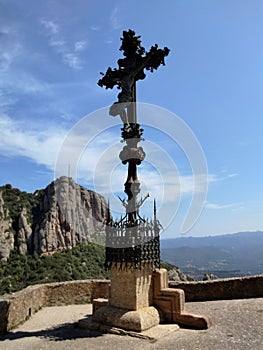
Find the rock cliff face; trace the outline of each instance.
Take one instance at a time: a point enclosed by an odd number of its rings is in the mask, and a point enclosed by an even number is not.
[[[6,260],[9,256],[12,249],[14,249],[14,233],[12,230],[12,221],[9,217],[9,213],[7,209],[4,206],[4,201],[2,196],[2,192],[0,190],[0,259]]]
[[[168,271],[168,277],[169,281],[189,281],[189,277],[183,273],[182,273],[180,269],[176,268],[173,268]]]
[[[39,254],[50,254],[60,250],[73,247],[79,242],[86,242],[102,240],[105,234],[105,226],[109,213],[106,200],[102,196],[75,183],[71,178],[65,177],[61,177],[49,185],[43,190],[35,192],[30,198],[29,203],[25,200],[13,216],[11,221],[8,217],[8,207],[0,194],[0,259],[7,258],[12,250],[16,246],[21,254],[32,254],[35,252]],[[17,202],[22,199],[18,192],[17,198]],[[11,189],[9,187],[9,195],[5,197],[10,198]]]
[[[18,219],[18,226],[17,239],[17,243],[18,249],[20,254],[26,254],[28,253],[28,249],[27,247],[31,245],[32,239],[32,228],[28,222],[28,216],[27,209],[24,207],[21,212]]]
[[[97,237],[105,233],[104,225],[107,219],[108,211],[106,200],[100,195],[94,192],[88,190],[76,184],[72,179],[65,177],[61,177],[46,188],[39,201],[38,216],[41,218],[34,228],[33,250],[40,254],[52,252],[73,247],[79,242],[88,242],[96,240]]]

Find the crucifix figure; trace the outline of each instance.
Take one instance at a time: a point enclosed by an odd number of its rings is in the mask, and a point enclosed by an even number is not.
[[[148,53],[141,44],[140,36],[136,36],[133,30],[123,31],[122,44],[120,48],[124,55],[124,58],[118,60],[118,68],[108,68],[106,74],[100,73],[104,76],[98,81],[98,85],[107,89],[115,86],[122,91],[118,95],[118,101],[114,102],[109,111],[110,116],[115,116],[119,115],[124,125],[122,129],[122,136],[127,145],[123,149],[120,154],[120,158],[123,164],[128,163],[128,174],[125,186],[125,192],[128,197],[128,201],[123,200],[122,203],[125,207],[129,226],[135,226],[138,224],[139,212],[140,202],[137,202],[137,196],[140,191],[140,183],[137,176],[137,166],[145,159],[145,154],[142,147],[138,147],[138,143],[143,139],[141,137],[143,130],[137,122],[136,109],[136,82],[145,78],[144,68],[152,72],[161,65],[165,65],[164,58],[169,54],[169,50],[166,46],[164,49],[159,49],[157,44],[151,47]]]
[[[110,108],[110,115],[115,116],[120,115],[122,121],[126,127],[131,123],[137,123],[136,110],[132,102],[136,102],[136,81],[143,80],[146,76],[143,69],[149,70],[152,72],[161,65],[165,65],[164,58],[169,54],[169,50],[166,46],[164,49],[159,49],[157,44],[151,47],[150,51],[146,52],[145,48],[141,46],[140,36],[135,36],[135,32],[131,30],[123,31],[122,44],[119,51],[123,51],[125,58],[117,60],[119,68],[112,69],[109,67],[105,75],[102,72],[103,77],[98,81],[98,85],[107,89],[115,86],[122,91],[118,95],[118,101],[114,103]]]

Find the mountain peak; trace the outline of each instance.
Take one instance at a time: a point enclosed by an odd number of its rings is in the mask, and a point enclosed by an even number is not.
[[[93,240],[95,235],[105,235],[105,224],[108,214],[107,202],[104,197],[79,185],[70,177],[63,176],[51,182],[45,189],[35,191],[34,194],[26,193],[14,188],[10,185],[0,187],[0,259],[7,259],[12,249],[17,248],[21,254],[32,254],[35,252],[39,254],[51,254],[57,251],[74,247],[79,242],[89,242]]]

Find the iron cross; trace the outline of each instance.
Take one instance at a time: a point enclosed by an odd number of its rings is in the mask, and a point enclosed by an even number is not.
[[[115,86],[122,91],[118,95],[118,101],[113,103],[110,109],[109,115],[114,116],[120,115],[121,119],[125,127],[131,123],[136,124],[137,120],[135,104],[131,102],[136,102],[136,81],[143,80],[146,76],[143,69],[149,70],[151,73],[161,65],[165,65],[164,58],[168,55],[170,50],[166,47],[163,49],[159,49],[157,43],[147,52],[141,44],[140,36],[136,36],[134,30],[129,30],[127,31],[123,31],[123,37],[121,38],[122,44],[119,51],[123,51],[124,58],[118,60],[118,68],[113,69],[109,67],[106,72],[106,74],[102,73],[103,77],[98,81],[98,85],[107,89]]]

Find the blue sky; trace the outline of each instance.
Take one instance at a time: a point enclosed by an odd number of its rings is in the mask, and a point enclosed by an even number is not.
[[[108,66],[115,67],[117,59],[122,56],[119,50],[122,31],[131,28],[142,37],[142,44],[147,49],[156,42],[160,47],[167,46],[172,50],[166,60],[166,66],[151,74],[137,85],[139,102],[159,106],[175,114],[185,122],[195,135],[204,153],[207,164],[208,191],[202,214],[187,235],[206,235],[251,230],[262,230],[263,188],[262,184],[263,114],[263,3],[259,0],[197,0],[131,1],[55,0],[51,1],[17,0],[0,0],[0,184],[10,183],[15,187],[31,192],[37,189],[46,187],[53,179],[59,152],[67,136],[86,115],[94,115],[85,122],[90,124],[87,133],[96,133],[106,125],[108,129],[84,151],[76,181],[92,189],[91,174],[102,166],[103,152],[110,148],[117,158],[121,147],[117,121],[112,118],[112,129],[104,109],[101,116],[93,113],[116,102],[117,90],[103,90],[97,84],[101,71],[105,72]],[[152,149],[147,142],[152,142],[171,158],[181,183],[181,201],[171,206],[171,202],[162,208],[179,208],[174,219],[166,230],[165,237],[174,236],[178,233],[192,199],[192,171],[184,151],[165,135],[145,127],[145,148]],[[153,170],[153,164],[147,163],[139,169],[140,178],[146,179],[142,185],[142,196],[147,191],[158,198],[158,170]],[[116,163],[111,181],[112,190],[121,191],[125,177],[125,169]]]

